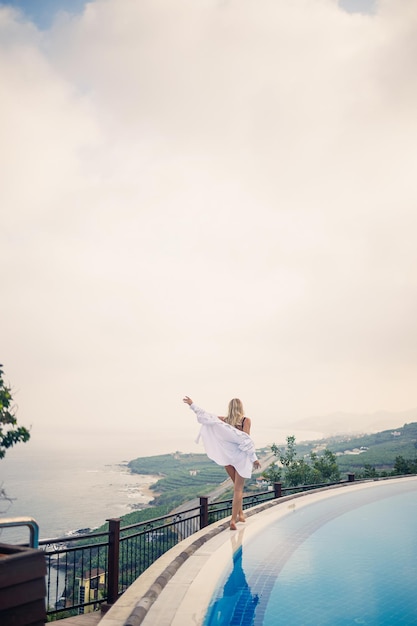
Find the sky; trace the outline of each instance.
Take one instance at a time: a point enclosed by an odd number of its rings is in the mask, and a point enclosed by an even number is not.
[[[0,191],[1,229],[0,361],[14,392],[20,423],[32,427],[32,438],[100,433],[130,437],[196,436],[189,409],[180,402],[185,393],[209,411],[223,414],[231,397],[240,397],[255,426],[266,427],[294,423],[297,419],[336,412],[403,411],[417,406],[416,146],[417,142],[417,9],[415,0],[352,1],[320,0],[95,0],[91,2],[20,2],[0,3]]]

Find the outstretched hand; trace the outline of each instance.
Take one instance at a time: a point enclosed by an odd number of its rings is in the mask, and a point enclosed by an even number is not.
[[[183,402],[189,405],[191,405],[193,402],[191,398],[187,396],[186,396],[183,398]]]

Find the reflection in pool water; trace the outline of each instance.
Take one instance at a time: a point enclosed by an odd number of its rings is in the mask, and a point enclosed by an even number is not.
[[[242,547],[243,529],[237,533],[233,533],[231,538],[232,544],[232,560],[233,564],[232,569],[222,589],[222,595],[213,602],[207,615],[206,622],[212,625],[217,624],[226,624],[230,625],[239,624],[252,624],[254,619],[255,611],[259,598],[257,594],[252,594],[246,579],[242,564],[243,551]]]
[[[238,538],[233,560],[233,567],[229,566],[215,592],[204,622],[204,626],[280,626],[343,626],[347,625],[390,626],[417,624],[417,604],[415,600],[415,584],[417,577],[417,479],[396,479],[373,483],[347,491],[340,489],[330,493],[323,499],[301,506],[301,499],[290,502],[297,505],[283,517],[273,522],[254,538],[241,545],[242,535]],[[243,550],[245,555],[243,568]]]

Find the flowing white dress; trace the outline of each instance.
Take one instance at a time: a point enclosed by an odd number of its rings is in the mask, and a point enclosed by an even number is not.
[[[198,421],[202,426],[197,441],[201,438],[203,442],[207,456],[218,464],[223,466],[230,465],[234,467],[240,476],[244,478],[250,478],[252,473],[253,464],[257,459],[254,442],[248,434],[222,421],[216,415],[208,413],[193,403],[189,407],[195,412]]]

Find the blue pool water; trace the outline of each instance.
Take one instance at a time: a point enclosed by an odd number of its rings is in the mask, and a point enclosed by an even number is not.
[[[328,498],[300,507],[297,499],[278,506],[294,506],[287,514],[264,528],[260,534],[238,547],[213,596],[203,626],[357,626],[410,626],[417,623],[417,479],[396,479],[376,482],[366,488],[340,489]]]

